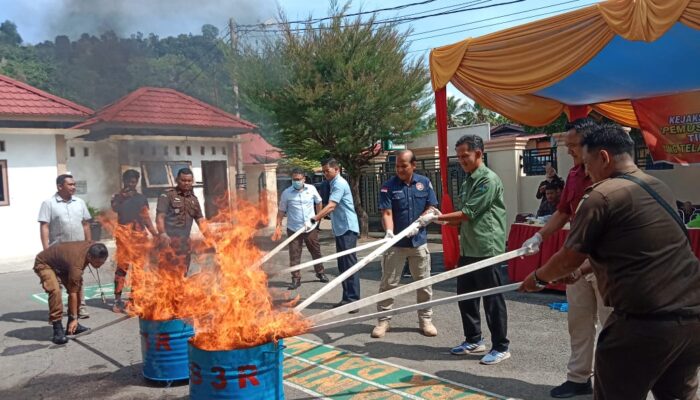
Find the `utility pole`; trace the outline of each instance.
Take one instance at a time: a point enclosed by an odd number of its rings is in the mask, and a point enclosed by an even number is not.
[[[240,118],[239,93],[235,68],[236,68],[235,63],[238,47],[237,27],[233,18],[229,18],[229,26],[231,42],[232,58],[234,64],[232,68],[232,81],[234,101],[234,107],[236,116]],[[242,143],[234,143],[234,145],[236,152],[236,189],[240,194],[241,198],[245,198],[245,192],[247,188],[247,181],[243,166],[243,156]]]

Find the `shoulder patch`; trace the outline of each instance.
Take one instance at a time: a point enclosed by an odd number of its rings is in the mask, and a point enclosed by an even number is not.
[[[385,193],[386,193],[390,190],[386,187],[382,187],[380,190],[380,192]]]
[[[484,183],[480,185],[476,188],[476,191],[480,193],[485,192],[488,190],[488,183]]]

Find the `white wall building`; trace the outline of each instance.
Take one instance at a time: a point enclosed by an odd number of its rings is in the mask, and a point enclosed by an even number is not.
[[[92,113],[90,109],[60,98],[0,74],[0,271],[32,268],[31,260],[42,249],[37,219],[41,202],[56,192],[55,182],[57,175],[66,172],[65,147],[66,137],[73,137],[86,132],[67,128],[86,118]]]
[[[121,173],[127,169],[135,169],[142,174],[141,190],[148,196],[153,219],[157,198],[162,191],[175,185],[174,178],[180,168],[187,166],[193,170],[196,182],[195,191],[207,218],[217,213],[217,200],[230,194],[229,201],[243,198],[259,205],[262,189],[266,189],[268,200],[264,208],[268,224],[274,224],[276,211],[276,161],[281,154],[258,135],[253,133],[255,126],[222,110],[171,89],[141,88],[96,113],[91,110],[6,77],[0,77],[0,272],[31,269],[33,258],[41,249],[37,217],[41,202],[56,192],[56,175],[68,172],[74,176],[78,187],[77,195],[95,209],[108,210],[111,196],[121,188]]]

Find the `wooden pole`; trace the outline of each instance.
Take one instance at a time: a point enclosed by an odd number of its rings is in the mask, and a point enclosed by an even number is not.
[[[312,332],[328,329],[373,319],[377,319],[382,317],[395,315],[412,311],[460,301],[464,300],[473,299],[496,294],[504,293],[510,291],[517,290],[520,286],[520,282],[511,284],[482,290],[430,301],[374,313],[345,319],[341,320],[313,326],[310,330]]]
[[[374,304],[386,299],[396,297],[403,294],[408,293],[427,286],[463,275],[489,266],[501,263],[510,259],[526,255],[529,249],[521,248],[467,265],[405,285],[363,299],[308,317],[312,322],[316,323],[333,318],[351,311],[357,310],[363,307]]]

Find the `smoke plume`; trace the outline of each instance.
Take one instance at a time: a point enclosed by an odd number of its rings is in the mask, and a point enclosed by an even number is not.
[[[208,23],[213,25],[224,31],[229,17],[233,19],[239,24],[251,24],[258,23],[276,15],[276,5],[274,0],[202,0],[198,1],[182,0],[61,0],[52,2],[44,9],[43,20],[46,31],[46,39],[50,40],[57,35],[67,35],[74,40],[83,33],[100,34],[110,30],[121,36],[127,36],[139,32],[146,34],[155,33],[161,37],[172,36],[183,33],[200,33],[201,26]]]

